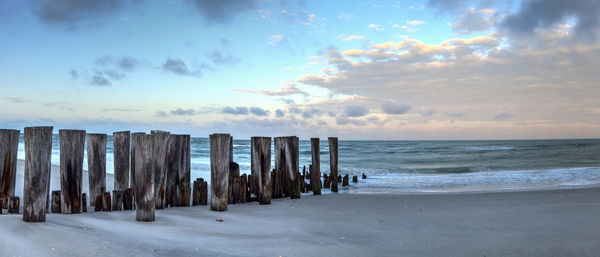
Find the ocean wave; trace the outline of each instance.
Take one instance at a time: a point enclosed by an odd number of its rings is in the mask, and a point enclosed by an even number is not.
[[[477,151],[487,151],[506,150],[510,150],[515,149],[514,147],[499,145],[490,145],[486,146],[476,146],[464,147],[462,148],[466,150]]]

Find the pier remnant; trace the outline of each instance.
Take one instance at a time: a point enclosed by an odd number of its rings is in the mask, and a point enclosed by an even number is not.
[[[253,181],[258,200],[260,204],[271,204],[271,198],[273,183],[271,179],[271,137],[251,137],[251,172],[253,176]]]
[[[330,165],[331,190],[333,192],[338,192],[338,138],[336,137],[329,137],[328,139],[329,143]]]
[[[52,191],[52,205],[51,209],[53,213],[61,213],[61,195],[60,190],[55,190],[57,191]]]
[[[153,160],[154,182],[155,204],[155,209],[162,209],[165,207],[166,199],[166,188],[167,170],[166,165],[167,155],[169,150],[168,146],[168,142],[170,138],[170,132],[158,130],[152,130],[150,134],[156,135],[158,140],[156,148],[155,147],[153,155],[156,156]]]
[[[0,207],[0,213],[2,208],[8,208],[9,197],[15,195],[15,188],[17,165],[17,159],[19,139],[20,131],[11,129],[0,129],[0,202],[4,203],[3,207]]]
[[[10,196],[8,202],[8,213],[18,214],[19,213],[20,203],[20,198],[16,196]]]
[[[88,188],[89,186],[90,204],[95,207],[95,200],[97,195],[103,194],[106,190],[106,154],[107,134],[86,134],[87,142],[87,153],[88,173],[89,181]]]
[[[135,132],[132,146],[134,150],[134,165],[135,187],[134,192],[135,198],[136,220],[147,222],[155,220],[155,200],[154,185],[155,181],[154,158],[160,158],[159,156],[155,156],[156,151],[156,147],[160,147],[162,140],[158,135],[146,134],[137,135],[137,137]]]
[[[118,132],[113,132],[113,141],[114,163],[114,190],[118,190],[122,191],[129,188],[130,172],[130,144],[131,138],[130,131],[122,131]]]
[[[313,195],[321,195],[321,189],[322,185],[321,181],[320,162],[320,138],[311,138],[311,146],[312,164],[309,169],[310,175],[310,183],[312,186]]]
[[[87,197],[86,193],[82,193],[81,203],[82,209],[81,211],[83,212],[87,212]]]
[[[112,211],[121,211],[123,208],[123,191],[119,190],[113,190],[112,207]]]
[[[84,152],[86,132],[83,130],[59,130],[60,152],[60,173],[61,195],[61,213],[68,214],[76,214],[81,212],[82,177]]]
[[[231,136],[228,134],[210,134],[210,152],[211,174],[211,210],[216,211],[227,211],[229,180],[229,152]]]

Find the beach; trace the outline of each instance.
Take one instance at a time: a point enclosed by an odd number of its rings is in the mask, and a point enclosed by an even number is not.
[[[1,256],[596,256],[600,249],[600,188],[585,188],[515,192],[420,194],[326,194],[319,196],[303,195],[301,199],[274,199],[271,205],[260,205],[256,202],[230,205],[227,212],[213,212],[206,206],[172,208],[156,211],[156,222],[135,222],[135,211],[103,212],[96,213],[89,207],[87,213],[73,215],[48,213],[45,223],[25,223],[20,214],[0,214],[0,231],[4,236],[0,243]],[[112,186],[111,179],[107,173],[107,185]],[[53,165],[53,177],[57,172],[58,166]]]

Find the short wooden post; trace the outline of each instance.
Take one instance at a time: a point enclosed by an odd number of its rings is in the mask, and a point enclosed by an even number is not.
[[[235,203],[236,198],[235,194],[237,193],[236,188],[234,188],[235,178],[239,178],[239,173],[240,173],[239,169],[239,165],[235,162],[230,162],[229,165],[229,188],[228,193],[229,191],[228,203],[230,204]]]
[[[113,190],[112,206],[112,210],[115,211],[121,211],[123,206],[123,191],[119,190]]]
[[[82,208],[82,212],[87,212],[87,197],[86,193],[82,193],[81,204]]]
[[[367,177],[365,173],[362,173],[362,179],[367,179]]]
[[[20,130],[4,129],[0,129],[0,202],[8,203],[9,197],[15,195],[15,187],[17,166],[17,159]],[[6,203],[4,207],[0,207],[0,212],[2,208],[8,208]]]
[[[321,195],[321,190],[322,184],[321,184],[320,161],[320,138],[311,138],[311,143],[312,165],[312,169],[310,169],[311,183],[312,187],[313,195]]]
[[[348,187],[349,185],[349,176],[347,173],[343,178],[342,186],[344,187]]]
[[[8,209],[8,213],[18,214],[19,213],[20,203],[20,198],[16,196],[10,196],[9,199]]]
[[[334,192],[338,192],[338,138],[336,137],[329,137],[328,139],[329,143],[330,163],[330,169],[331,187],[331,191]]]
[[[201,181],[198,179],[196,179],[193,183],[193,191],[192,196],[193,194],[192,201],[192,206],[196,206],[200,205],[201,189]]]
[[[88,184],[91,200],[90,204],[95,207],[95,199],[97,195],[103,194],[106,190],[106,154],[107,134],[86,134],[87,142],[87,156],[88,170],[89,184]]]
[[[53,127],[26,127],[24,130],[25,156],[24,179],[23,202],[23,220],[26,222],[41,222],[45,221],[47,208],[48,194],[50,182],[51,157],[52,151],[52,135]]]
[[[95,212],[99,212],[102,211],[103,208],[102,208],[104,200],[104,195],[102,194],[98,194],[100,195],[97,195],[94,201],[96,204],[95,203],[94,208]]]
[[[111,196],[110,192],[104,192],[103,195],[102,207],[102,211],[106,211],[110,212],[111,210]]]
[[[354,175],[352,178],[352,182],[354,183],[358,183],[358,176]]]
[[[154,182],[154,158],[159,158],[159,156],[155,156],[155,147],[159,147],[162,142],[161,138],[156,135],[141,135],[136,138],[135,133],[132,147],[134,149],[135,171],[135,190],[134,190],[136,210],[136,221],[155,221],[155,203]]]
[[[323,175],[323,188],[330,188],[331,184],[331,181],[329,176],[325,173]]]
[[[61,191],[61,212],[67,214],[76,214],[81,212],[82,175],[83,165],[84,151],[86,132],[83,130],[59,130],[60,152],[60,169]]]
[[[207,205],[208,201],[207,202],[208,194],[208,188],[207,181],[203,180],[201,182],[201,192],[200,205]]]
[[[61,195],[60,190],[55,190],[57,191],[52,191],[52,205],[51,209],[53,213],[60,213],[61,211]]]
[[[123,190],[123,210],[133,210],[133,190],[130,188]]]
[[[131,135],[130,131],[122,131],[118,132],[113,133],[114,171],[114,190],[118,190],[122,191],[129,188],[130,172],[130,147]]]
[[[271,179],[271,137],[251,137],[251,172],[255,181],[254,182],[256,187],[257,197],[260,204],[271,204],[272,185],[273,181]]]
[[[243,203],[247,202],[248,194],[248,183],[247,176],[246,174],[242,174],[240,180],[240,187],[241,193],[240,198],[240,202]]]
[[[229,171],[229,149],[231,137],[229,134],[212,134],[210,137],[210,151],[211,173],[211,210],[216,211],[227,211],[228,195]]]

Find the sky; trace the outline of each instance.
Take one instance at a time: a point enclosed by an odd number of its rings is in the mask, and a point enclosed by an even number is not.
[[[547,138],[599,138],[600,132],[600,1],[584,0],[463,1],[457,0],[394,1],[228,0],[2,0],[0,6],[0,127],[19,129],[28,126],[52,125],[56,129],[84,129],[89,133],[110,133],[121,130],[144,131],[159,129],[205,137],[212,133],[230,133],[236,138],[295,135],[303,138],[336,136],[341,139],[376,140],[534,139]]]

